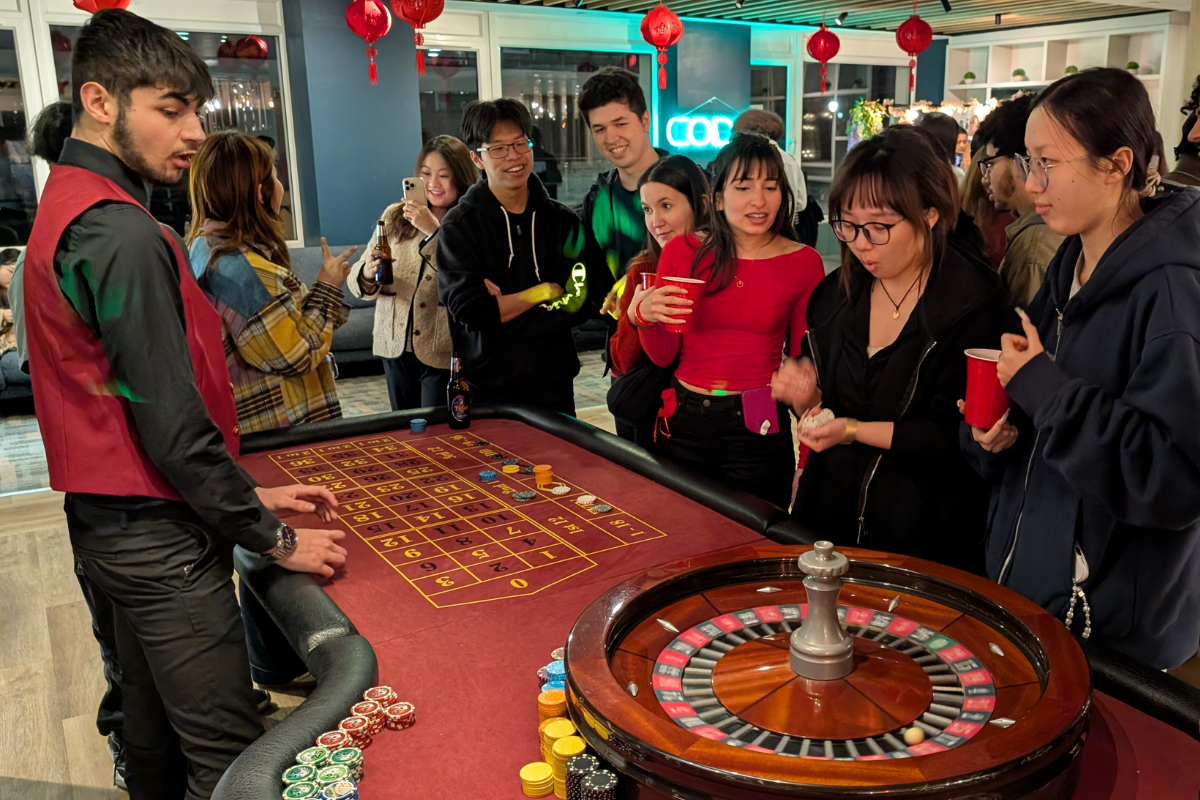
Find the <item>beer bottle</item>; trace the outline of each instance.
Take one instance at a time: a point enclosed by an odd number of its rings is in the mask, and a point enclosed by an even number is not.
[[[383,220],[379,220],[376,249],[381,255],[378,268],[374,280],[381,285],[389,285],[393,283],[393,259],[389,243],[385,233]]]
[[[452,353],[451,366],[451,375],[447,390],[449,418],[449,427],[453,429],[464,429],[470,427],[470,396],[468,383],[462,376],[461,362],[456,353]]]

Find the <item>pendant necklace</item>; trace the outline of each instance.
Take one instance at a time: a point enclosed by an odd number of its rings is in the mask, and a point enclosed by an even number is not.
[[[898,303],[894,301],[883,282],[877,278],[876,279],[888,300],[894,307],[894,311],[892,315],[892,319],[898,319],[900,315],[900,308],[920,280],[922,276],[920,272],[913,283]]]

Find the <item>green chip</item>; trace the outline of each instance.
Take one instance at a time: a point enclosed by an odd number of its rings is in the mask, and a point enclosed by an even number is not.
[[[289,785],[313,780],[317,770],[313,766],[305,765],[296,765],[291,767],[283,773],[282,778],[285,785]]]
[[[331,763],[337,765],[344,765],[350,767],[361,764],[363,760],[363,753],[359,748],[353,747],[348,747],[335,750],[330,757]]]
[[[310,782],[302,782],[288,786],[285,790],[282,795],[283,800],[307,800],[320,797],[321,788],[316,783]]]
[[[296,757],[297,764],[316,767],[322,767],[328,763],[330,755],[330,750],[324,747],[316,746],[300,752]]]
[[[339,781],[346,780],[350,777],[350,770],[346,765],[336,764],[324,767],[317,772],[316,778],[316,782],[323,786],[335,783]]]

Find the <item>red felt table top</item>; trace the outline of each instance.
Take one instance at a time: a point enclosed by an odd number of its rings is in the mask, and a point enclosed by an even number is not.
[[[485,420],[462,432],[435,425],[419,436],[404,430],[244,456],[241,463],[264,486],[297,482],[327,485],[338,495],[349,554],[346,569],[325,588],[376,650],[381,679],[417,708],[417,725],[405,731],[383,731],[366,751],[363,796],[374,798],[521,798],[519,767],[539,759],[536,668],[546,664],[584,608],[609,587],[654,565],[760,540],[757,533],[581,448],[517,421]],[[1092,730],[1086,749],[1077,800],[1194,799],[1200,786],[1200,743],[1113,699],[1098,694]],[[542,491],[528,504],[509,499],[512,492],[535,488],[535,476],[503,474],[498,452],[522,464],[549,464],[569,493],[557,497]],[[614,510],[595,515],[575,501],[586,493]],[[483,484],[478,472],[493,469],[499,480]],[[291,519],[293,525],[316,524],[302,517]]]

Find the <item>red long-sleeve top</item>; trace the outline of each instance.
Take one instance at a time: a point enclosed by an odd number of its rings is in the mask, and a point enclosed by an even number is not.
[[[769,385],[772,374],[779,368],[786,343],[790,356],[798,355],[806,328],[806,310],[812,291],[824,277],[823,262],[814,249],[806,247],[792,253],[764,259],[738,259],[735,279],[723,290],[705,297],[696,307],[684,334],[669,333],[662,324],[638,332],[641,346],[656,365],[668,366],[679,353],[680,359],[675,375],[683,383],[707,390],[744,391]],[[700,242],[691,236],[678,236],[665,246],[656,271],[660,280],[665,276],[692,277],[692,261]],[[711,260],[697,265],[696,277],[704,277]]]
[[[636,289],[640,287],[642,274],[647,272],[654,274],[655,265],[647,252],[642,252],[630,261],[626,274],[626,287],[618,302],[617,328],[610,342],[610,368],[613,375],[618,376],[622,375],[632,368],[643,355],[643,350],[639,340],[638,331],[628,319],[628,310]]]

